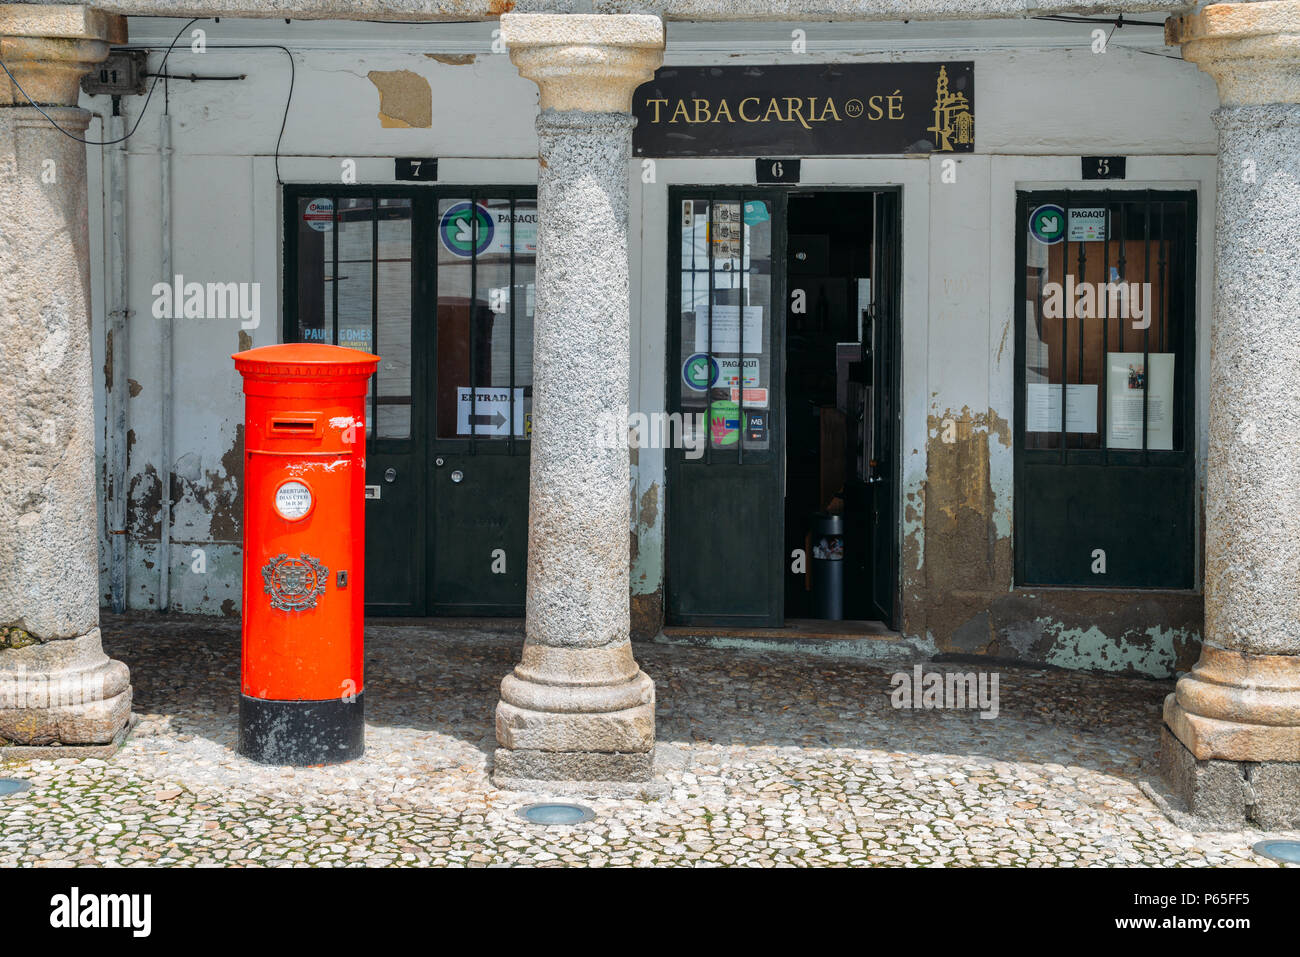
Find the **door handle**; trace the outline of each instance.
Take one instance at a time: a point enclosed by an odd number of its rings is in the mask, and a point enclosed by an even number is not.
[[[460,470],[453,470],[450,475],[451,481],[455,484],[460,484],[464,478],[464,473]]]
[[[390,484],[394,482],[397,476],[397,473],[395,469],[391,467],[385,470],[384,477],[385,481]]]

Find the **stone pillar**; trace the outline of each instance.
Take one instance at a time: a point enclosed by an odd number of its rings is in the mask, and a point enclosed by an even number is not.
[[[629,637],[629,458],[626,443],[599,442],[600,423],[612,419],[626,423],[629,402],[630,318],[627,239],[632,90],[650,78],[662,59],[663,27],[658,17],[642,15],[507,15],[501,18],[502,36],[520,73],[540,87],[538,211],[532,435],[525,646],[520,664],[503,680],[496,715],[495,779],[500,787],[525,787],[529,781],[634,782],[653,778],[654,684],[635,662]]]
[[[85,139],[89,115],[77,107],[80,77],[107,56],[110,43],[126,41],[125,20],[83,6],[0,4],[0,55],[27,97],[0,71],[0,745],[108,745],[123,731],[130,714],[131,690],[126,666],[105,656],[100,641],[93,395],[89,314],[89,274],[85,145],[59,131],[27,100],[28,96],[67,132]]]
[[[1216,78],[1222,107],[1214,114],[1219,133],[1214,305],[1210,349],[1210,427],[1205,514],[1205,632],[1201,658],[1165,700],[1161,769],[1195,816],[1211,826],[1240,827],[1248,822],[1275,828],[1300,826],[1300,428],[1300,245],[1295,232],[1300,204],[1300,0],[1211,5],[1201,13],[1168,21],[1167,41],[1182,44],[1183,56]]]

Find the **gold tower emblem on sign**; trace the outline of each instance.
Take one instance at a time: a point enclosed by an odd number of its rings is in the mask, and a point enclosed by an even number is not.
[[[974,120],[969,103],[964,93],[949,91],[946,66],[941,66],[938,76],[934,112],[934,124],[926,130],[935,134],[937,151],[952,151],[955,144],[965,146],[973,144],[973,132]]]

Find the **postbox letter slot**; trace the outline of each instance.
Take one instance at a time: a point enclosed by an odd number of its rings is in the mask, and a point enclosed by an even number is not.
[[[305,436],[318,434],[318,419],[311,417],[272,417],[270,431],[273,435],[288,436]]]

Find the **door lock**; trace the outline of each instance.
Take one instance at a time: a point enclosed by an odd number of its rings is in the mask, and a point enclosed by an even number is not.
[[[395,469],[390,467],[385,471],[384,476],[386,483],[393,483],[397,477],[397,473]]]
[[[442,457],[437,457],[435,460],[435,467],[442,467],[445,463],[445,459]]]

